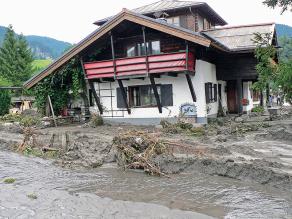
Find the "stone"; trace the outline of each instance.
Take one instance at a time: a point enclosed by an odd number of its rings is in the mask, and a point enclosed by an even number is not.
[[[158,129],[163,129],[163,126],[161,125],[156,125],[155,128]]]
[[[235,122],[240,123],[241,123],[245,120],[241,117],[237,117],[236,119],[235,117]]]

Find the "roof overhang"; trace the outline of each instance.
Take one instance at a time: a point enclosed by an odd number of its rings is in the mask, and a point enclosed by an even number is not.
[[[162,22],[156,20],[133,12],[123,8],[123,11],[119,13],[108,21],[102,26],[88,36],[80,42],[70,50],[64,54],[45,69],[24,83],[24,87],[28,89],[34,86],[40,81],[46,77],[53,73],[65,64],[71,59],[87,48],[93,43],[103,36],[108,33],[122,22],[126,20],[133,22],[137,24],[160,31],[174,36],[206,47],[210,46],[211,41],[203,36],[183,28],[177,28],[176,26],[172,25]]]

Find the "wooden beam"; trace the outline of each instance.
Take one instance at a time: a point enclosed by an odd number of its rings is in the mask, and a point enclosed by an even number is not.
[[[131,108],[130,110],[129,105],[128,103],[126,91],[123,85],[122,80],[118,79],[117,81],[118,81],[119,86],[121,90],[122,95],[125,106],[128,112],[128,114],[131,114]]]
[[[190,91],[192,96],[193,102],[196,102],[197,100],[195,92],[191,78],[188,72],[184,75],[186,75],[186,77]]]
[[[149,74],[149,65],[148,52],[147,43],[145,30],[145,26],[142,26],[142,31],[144,44],[145,50],[146,64],[147,77]]]
[[[162,112],[162,107],[160,99],[157,88],[157,86],[156,86],[154,77],[151,73],[149,77],[150,77],[151,86],[153,90],[156,101],[159,111],[160,115]]]
[[[49,95],[48,94],[48,99],[51,111],[54,123],[55,127],[57,127],[57,123],[54,111],[51,99]]]
[[[103,114],[103,110],[100,99],[96,92],[94,85],[92,81],[89,81],[89,85],[95,100],[98,108],[101,115]]]
[[[117,69],[116,65],[115,52],[114,45],[114,41],[112,32],[110,32],[111,46],[112,56],[114,71],[114,79],[116,79],[116,69]]]

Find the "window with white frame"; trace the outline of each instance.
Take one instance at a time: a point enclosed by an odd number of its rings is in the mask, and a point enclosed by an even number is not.
[[[218,94],[218,85],[216,84],[214,84],[210,82],[208,83],[207,84],[206,82],[205,87],[206,103],[209,104],[207,103],[212,103],[217,102],[218,96],[217,98]]]
[[[176,26],[180,26],[180,17],[178,16],[174,17],[171,17],[166,19],[167,21],[167,23],[172,24]]]

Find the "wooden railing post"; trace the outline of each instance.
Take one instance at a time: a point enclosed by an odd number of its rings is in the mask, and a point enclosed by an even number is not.
[[[116,79],[116,63],[115,56],[114,41],[112,32],[110,32],[111,44],[112,57],[114,70],[114,79]]]
[[[148,52],[147,43],[145,30],[145,26],[142,26],[143,39],[144,43],[145,51],[146,65],[147,77],[149,74],[149,67]]]
[[[186,69],[188,72],[189,68],[188,70],[189,66],[189,46],[187,41],[185,41],[186,47]]]

